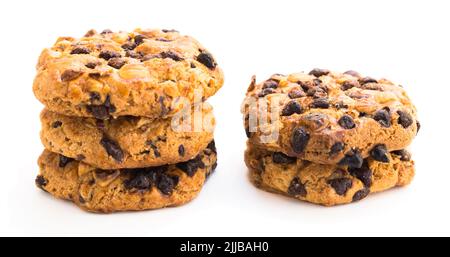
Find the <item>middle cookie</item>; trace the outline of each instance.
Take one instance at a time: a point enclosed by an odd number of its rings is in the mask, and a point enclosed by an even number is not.
[[[41,113],[42,128],[41,133],[41,140],[46,149],[86,163],[102,169],[115,169],[157,166],[182,162],[192,159],[200,153],[212,141],[215,122],[211,105],[203,104],[202,111],[191,112],[186,115],[162,120],[154,120],[142,117],[126,116],[104,121],[93,118],[71,117],[55,113],[45,109]]]

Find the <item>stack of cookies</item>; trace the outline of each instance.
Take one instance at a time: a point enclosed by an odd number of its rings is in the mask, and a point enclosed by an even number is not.
[[[415,109],[403,87],[384,79],[365,77],[354,71],[337,73],[322,69],[315,69],[310,72],[287,75],[277,74],[257,85],[254,77],[249,87],[243,109],[246,131],[249,138],[245,158],[252,182],[258,187],[267,191],[283,194],[297,199],[327,206],[342,204],[358,201],[373,193],[409,184],[414,177],[414,163],[406,149],[420,128]]]
[[[188,36],[184,36],[173,30],[145,30],[137,29],[131,33],[106,30],[100,33],[91,30],[82,38],[61,37],[51,48],[43,50],[38,63],[33,88],[35,95],[46,107],[41,114],[42,129],[41,139],[45,149],[39,159],[40,174],[36,178],[37,186],[56,197],[69,200],[86,210],[96,212],[108,212],[151,209],[181,205],[195,198],[201,189],[207,177],[216,167],[216,152],[213,135],[215,121],[211,107],[204,101],[218,91],[223,84],[223,74],[211,54],[194,39]]]

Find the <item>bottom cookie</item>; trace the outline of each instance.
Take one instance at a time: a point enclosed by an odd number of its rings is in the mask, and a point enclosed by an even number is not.
[[[101,170],[86,164],[46,150],[41,155],[38,161],[41,173],[36,177],[36,185],[40,188],[58,198],[72,201],[84,210],[95,212],[109,213],[119,211],[132,211],[162,208],[181,205],[190,201],[198,195],[207,177],[216,167],[216,150],[213,142],[195,158],[187,162],[164,166],[132,169],[110,170]]]
[[[254,185],[266,191],[283,194],[301,200],[321,205],[330,206],[349,203],[361,200],[371,193],[381,192],[397,186],[405,186],[411,182],[415,174],[414,165],[408,152],[404,150],[384,154],[381,162],[370,158],[365,159],[363,167],[356,169],[327,165],[317,164],[290,157],[280,153],[270,152],[249,144],[244,157],[250,172],[250,178]]]

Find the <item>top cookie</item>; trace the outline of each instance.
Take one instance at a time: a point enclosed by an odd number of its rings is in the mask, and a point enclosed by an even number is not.
[[[309,74],[301,73],[292,74],[287,76],[278,74],[257,85],[254,78],[249,87],[243,109],[246,131],[252,143],[260,145],[271,151],[282,152],[290,156],[322,164],[338,164],[360,168],[364,158],[371,156],[378,160],[383,160],[388,152],[406,148],[415,136],[420,126],[416,116],[416,110],[403,88],[385,79],[375,79],[368,77],[364,77],[353,71],[338,73],[320,69],[314,69]],[[258,116],[258,112],[269,115],[263,116]],[[260,107],[267,106],[267,110]]]
[[[183,108],[184,104],[203,100],[215,94],[223,84],[223,74],[213,57],[201,44],[191,37],[180,35],[177,31],[169,30],[145,30],[137,29],[131,33],[123,32],[113,32],[106,30],[101,33],[90,31],[83,37],[78,39],[67,37],[60,37],[52,48],[42,50],[37,67],[37,74],[34,81],[33,89],[36,96],[49,110],[71,116],[94,117],[100,119],[128,115],[154,118],[158,117],[169,117]]]

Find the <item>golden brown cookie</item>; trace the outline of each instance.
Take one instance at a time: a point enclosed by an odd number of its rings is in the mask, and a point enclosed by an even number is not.
[[[416,115],[416,109],[402,87],[384,79],[375,79],[361,76],[355,72],[337,73],[326,70],[315,69],[308,74],[300,73],[288,75],[276,75],[257,85],[254,78],[249,88],[243,109],[246,131],[252,143],[256,144],[275,152],[283,152],[287,155],[322,164],[338,164],[354,167],[361,167],[364,158],[371,156],[376,159],[377,155],[383,155],[387,152],[406,148],[417,134],[419,127]],[[271,122],[261,123],[262,118],[258,118],[258,109],[262,106],[268,106],[274,115],[267,118]],[[279,135],[271,133],[275,131],[279,131]],[[259,119],[256,124],[254,116]]]
[[[360,168],[350,168],[342,166],[317,164],[291,157],[279,152],[270,152],[248,143],[248,148],[245,155],[245,160],[250,172],[251,181],[258,187],[266,191],[278,193],[301,200],[321,205],[330,206],[349,203],[361,200],[371,193],[381,192],[397,186],[404,186],[410,183],[414,176],[414,163],[410,158],[409,153],[404,150],[391,152],[387,156],[389,163],[381,162],[368,157]]]
[[[46,150],[42,154],[39,159],[40,174],[36,177],[36,185],[40,188],[58,198],[70,200],[83,209],[89,211],[107,213],[121,211],[132,211],[163,208],[185,204],[195,198],[200,191],[207,177],[216,168],[216,152],[213,142],[195,158],[184,163],[148,168],[112,170],[101,170],[86,164]]]
[[[51,48],[43,50],[39,59],[33,89],[36,96],[49,110],[71,116],[94,117],[100,119],[104,119],[126,115],[151,117],[150,118],[171,116],[182,108],[188,103],[193,103],[196,97],[201,101],[215,94],[223,84],[223,74],[213,57],[201,44],[191,37],[182,35],[172,30],[145,30],[137,29],[132,32],[112,32],[108,30],[98,33],[91,31],[81,38],[61,37]]]
[[[199,154],[213,138],[213,131],[215,122],[211,106],[205,103],[202,111],[190,113],[192,123],[186,127],[172,125],[183,125],[182,120],[178,124],[175,118],[153,120],[148,118],[129,116],[122,116],[115,119],[99,120],[94,118],[72,117],[63,115],[44,109],[41,114],[42,129],[41,134],[41,140],[46,149],[83,162],[102,169],[134,168],[172,164],[189,160]]]

